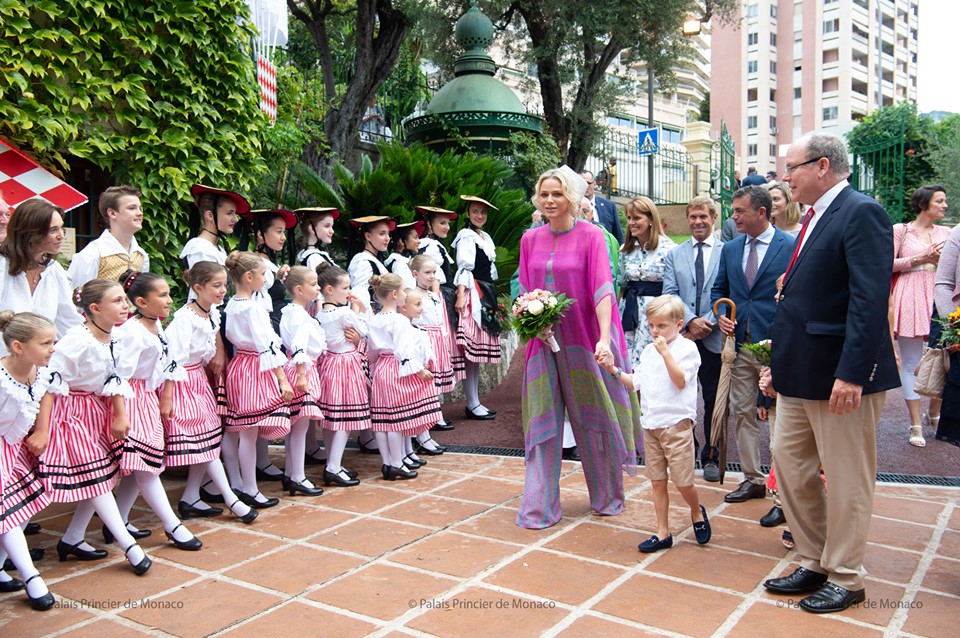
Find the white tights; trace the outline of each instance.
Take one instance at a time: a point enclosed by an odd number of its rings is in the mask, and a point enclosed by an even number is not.
[[[256,475],[258,451],[259,428],[249,428],[239,432],[239,465],[243,491],[250,496],[255,498],[259,503],[267,500],[259,491]]]
[[[0,536],[0,561],[5,561],[8,556],[18,571],[22,580],[26,581],[39,573],[30,556],[28,546],[23,533],[22,527],[15,527]],[[26,591],[30,597],[35,598],[45,595],[48,591],[47,587],[42,578],[35,578],[26,584]]]
[[[107,492],[92,498],[78,502],[76,511],[69,525],[62,538],[62,542],[69,545],[80,545],[81,549],[90,550],[94,549],[84,542],[84,535],[94,512],[98,515],[102,522],[109,530],[126,553],[128,561],[133,565],[139,564],[145,556],[144,551],[138,546],[131,549],[136,542],[127,529],[118,508],[112,492]]]
[[[373,432],[378,444],[380,453],[383,464],[396,468],[402,467],[402,462],[404,454],[404,439],[409,437],[404,436],[399,432]]]
[[[349,432],[344,430],[332,431],[334,430],[323,429],[324,441],[327,453],[326,471],[336,474],[342,469],[341,463],[345,447],[349,437]]]
[[[306,438],[312,422],[306,416],[291,422],[291,430],[285,439],[285,464],[284,473],[294,482],[300,483],[306,479],[304,466],[305,462],[305,454],[307,443]]]
[[[466,359],[465,370],[465,378],[463,384],[466,400],[467,408],[479,414],[486,414],[489,410],[481,404],[479,396],[480,364]]]
[[[161,521],[166,532],[171,534],[175,539],[182,542],[192,539],[193,535],[181,522],[171,508],[159,476],[148,472],[135,470],[130,475],[123,477],[116,494],[116,503],[121,516],[125,520],[129,520],[129,514],[138,495],[142,494],[144,499],[152,510]]]

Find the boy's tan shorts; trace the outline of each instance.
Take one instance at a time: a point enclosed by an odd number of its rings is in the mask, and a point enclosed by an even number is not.
[[[652,480],[667,480],[669,474],[676,486],[685,487],[694,485],[694,470],[695,466],[694,455],[693,422],[689,419],[685,419],[674,425],[666,428],[650,429],[643,429],[644,451],[647,477]]]

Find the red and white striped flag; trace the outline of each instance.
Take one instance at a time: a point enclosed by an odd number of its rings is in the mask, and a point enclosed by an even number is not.
[[[275,122],[277,115],[277,93],[276,68],[273,63],[262,55],[258,54],[257,65],[257,79],[260,89],[260,108],[270,117],[271,122]]]
[[[67,211],[86,202],[88,198],[83,194],[46,170],[29,158],[5,142],[0,142],[0,198],[13,208],[29,198],[40,197]]]

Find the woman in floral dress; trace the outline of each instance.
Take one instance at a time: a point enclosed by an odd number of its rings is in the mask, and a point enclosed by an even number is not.
[[[645,318],[645,309],[648,302],[662,294],[666,254],[677,245],[663,233],[660,216],[655,204],[647,197],[637,196],[625,205],[628,233],[620,252],[617,279],[620,290],[619,308],[632,367],[638,366],[641,352],[652,340]]]

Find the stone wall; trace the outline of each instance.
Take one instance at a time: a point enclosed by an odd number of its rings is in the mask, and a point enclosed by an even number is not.
[[[482,364],[480,368],[481,372],[479,390],[481,395],[495,390],[506,375],[514,356],[523,349],[519,348],[519,341],[517,335],[511,331],[502,334],[500,339],[501,357],[499,364]],[[453,402],[465,400],[462,383],[457,383],[452,392],[442,396],[445,402]]]

